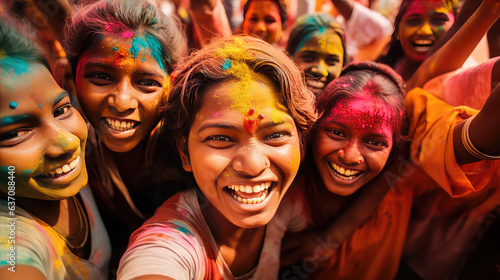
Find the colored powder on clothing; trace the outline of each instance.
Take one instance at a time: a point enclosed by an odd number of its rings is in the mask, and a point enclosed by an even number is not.
[[[189,236],[193,236],[192,234],[185,226],[181,221],[175,219],[172,221],[175,226],[177,226],[174,228],[185,234]]]

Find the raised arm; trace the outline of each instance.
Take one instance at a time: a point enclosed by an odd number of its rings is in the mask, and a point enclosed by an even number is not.
[[[479,42],[500,16],[500,2],[497,0],[484,0],[478,8],[461,28],[440,48],[423,62],[412,77],[406,82],[406,90],[407,92],[415,87],[421,87],[429,80],[437,76],[460,68]]]
[[[500,86],[497,86],[492,92],[482,109],[475,117],[470,118],[466,121],[459,124],[454,128],[453,136],[455,157],[458,164],[464,164],[478,161],[482,158],[471,154],[476,153],[485,157],[484,160],[489,156],[500,158],[500,110],[497,109],[500,107]]]

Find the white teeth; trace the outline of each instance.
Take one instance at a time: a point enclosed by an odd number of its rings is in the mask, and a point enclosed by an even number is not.
[[[249,185],[229,185],[228,188],[233,190],[245,193],[258,193],[264,190],[267,190],[271,185],[270,181],[266,183],[261,183],[263,184],[253,186],[253,187]]]
[[[419,45],[424,45],[431,46],[433,43],[433,41],[429,40],[416,40],[415,39],[414,44]]]
[[[78,164],[80,157],[79,155],[76,159],[71,162],[70,161],[69,167],[72,169],[74,169]]]
[[[240,202],[244,204],[256,204],[260,203],[265,200],[269,193],[268,189],[265,189],[260,197],[253,198],[249,199],[245,198],[242,198],[235,194],[233,194],[233,198]]]
[[[330,162],[330,167],[335,170],[337,175],[341,176],[342,179],[348,180],[352,180],[358,176],[362,171],[358,170],[345,169],[345,168],[338,165],[336,163]]]
[[[322,88],[324,87],[324,83],[317,81],[308,79],[308,80],[305,82],[309,85],[316,88]]]
[[[72,161],[68,164],[66,164],[61,167],[59,167],[52,171],[50,171],[44,174],[44,176],[49,177],[53,177],[57,174],[58,175],[65,173],[67,173],[74,169],[78,164],[80,159],[80,156],[77,157],[77,158]]]
[[[340,173],[344,175],[345,175],[345,169],[342,167],[340,167],[338,171]]]
[[[129,130],[133,128],[137,122],[133,121],[124,121],[116,120],[109,118],[105,118],[106,121],[113,130],[122,131],[124,131]]]
[[[71,169],[69,165],[67,164],[62,167],[62,171],[65,173],[69,172]]]

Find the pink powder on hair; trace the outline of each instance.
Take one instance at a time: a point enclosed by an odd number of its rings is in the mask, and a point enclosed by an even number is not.
[[[125,31],[121,33],[121,37],[124,38],[130,38],[135,34],[131,31]]]

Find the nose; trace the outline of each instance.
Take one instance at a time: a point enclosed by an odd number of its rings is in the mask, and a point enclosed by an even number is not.
[[[246,145],[238,149],[236,156],[233,160],[232,165],[233,169],[237,172],[243,175],[248,176],[252,176],[254,177],[260,174],[266,169],[270,167],[270,163],[269,159],[265,153],[263,148],[256,144]]]
[[[432,35],[433,32],[432,31],[430,24],[428,22],[424,22],[421,27],[417,31],[419,35]]]
[[[264,21],[260,20],[256,23],[254,30],[255,33],[261,32],[265,32],[267,29],[267,27]]]
[[[135,110],[138,106],[138,102],[135,96],[136,90],[128,79],[123,79],[117,86],[114,90],[108,97],[108,105],[115,109],[117,111],[121,113],[127,112],[129,110]]]
[[[57,158],[67,154],[69,158],[80,146],[82,140],[75,135],[59,124],[56,123],[51,125],[52,132],[46,134],[49,138],[49,142],[45,152],[46,156],[53,158]]]
[[[359,143],[355,141],[351,141],[346,144],[344,148],[338,151],[338,154],[342,161],[346,164],[356,164],[360,163],[365,160],[364,159],[359,148]]]
[[[320,59],[318,62],[318,64],[312,68],[312,71],[322,77],[327,77],[328,75],[328,67],[325,62],[324,59]]]

